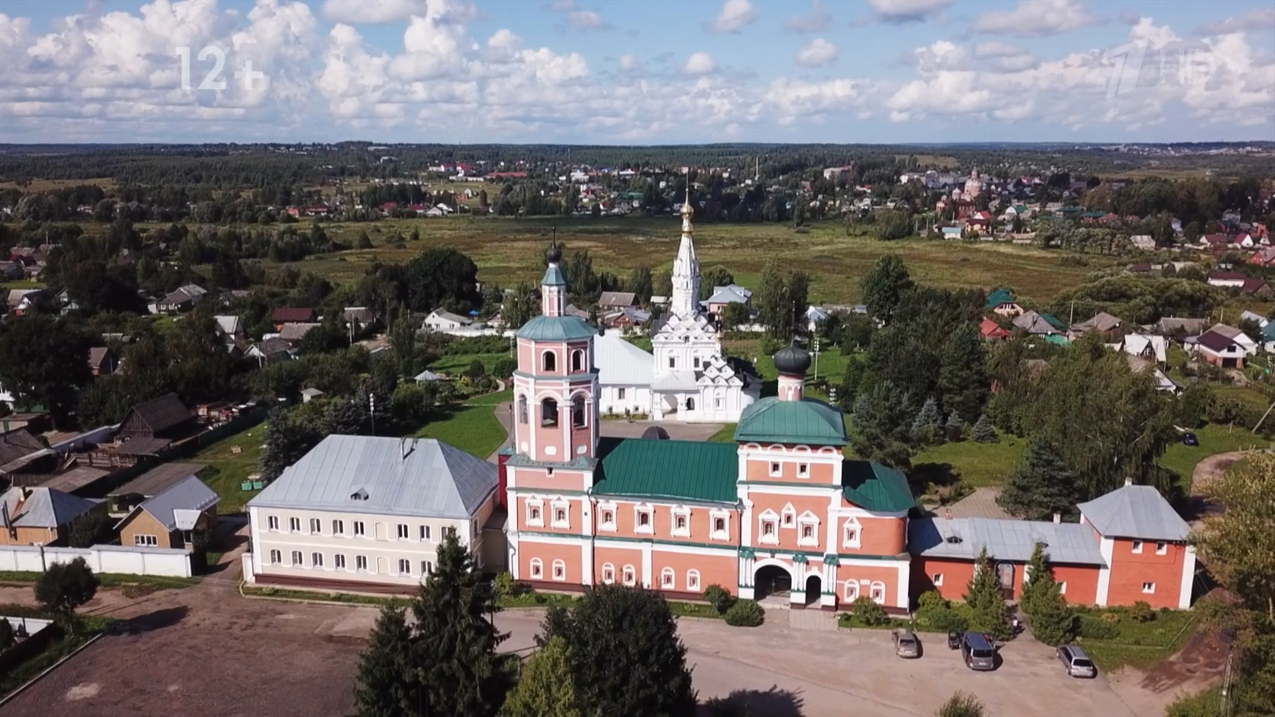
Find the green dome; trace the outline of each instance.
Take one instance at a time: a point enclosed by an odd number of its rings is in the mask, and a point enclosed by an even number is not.
[[[800,401],[783,401],[774,396],[759,400],[746,408],[738,423],[735,435],[735,442],[774,443],[843,446],[848,443],[842,411],[828,404],[814,399],[804,399]]]
[[[546,341],[577,340],[587,338],[596,334],[596,329],[587,322],[577,316],[568,316],[550,317],[541,315],[532,319],[522,326],[517,333],[518,338]]]

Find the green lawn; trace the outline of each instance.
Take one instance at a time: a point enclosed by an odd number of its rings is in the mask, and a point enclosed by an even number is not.
[[[485,459],[498,449],[506,437],[506,432],[494,415],[498,403],[512,400],[512,390],[500,392],[476,397],[458,406],[446,418],[430,423],[416,433],[417,437],[434,438]]]
[[[36,289],[43,288],[46,286],[41,281],[33,279],[20,279],[0,282],[0,289],[14,290]]]
[[[444,374],[454,378],[461,376],[475,359],[480,361],[489,375],[492,374],[495,364],[502,359],[511,357],[509,351],[499,353],[486,353],[443,356],[428,366],[431,371]]]
[[[1104,610],[1082,608],[1081,614],[1097,615],[1104,612],[1119,615],[1120,619],[1113,624],[1119,632],[1117,638],[1101,640],[1083,637],[1077,638],[1076,642],[1083,647],[1100,670],[1108,672],[1127,666],[1145,670],[1160,663],[1180,650],[1192,633],[1195,622],[1195,614],[1189,611],[1165,610],[1156,611],[1154,620],[1140,623],[1129,617],[1126,611],[1120,608]]]
[[[1026,440],[1010,435],[1001,435],[998,443],[980,443],[969,440],[932,447],[915,455],[912,460],[913,467],[919,467],[923,464],[949,465],[952,474],[974,487],[1002,485],[1020,461],[1025,451]]]
[[[738,424],[731,423],[726,425],[707,440],[711,442],[734,442],[734,435],[737,425]]]
[[[1195,467],[1200,461],[1212,455],[1221,453],[1268,447],[1270,442],[1242,427],[1231,428],[1211,424],[1195,431],[1200,443],[1199,447],[1187,447],[1179,441],[1169,446],[1159,461],[1160,465],[1177,473],[1181,479],[1181,485],[1189,492],[1192,475]]]
[[[242,512],[244,504],[256,493],[251,491],[245,492],[240,489],[241,481],[258,470],[265,430],[263,422],[206,447],[190,458],[191,462],[209,464],[199,476],[222,498],[217,510],[223,514]]]

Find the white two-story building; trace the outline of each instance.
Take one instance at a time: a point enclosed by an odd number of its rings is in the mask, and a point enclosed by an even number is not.
[[[470,547],[481,567],[499,568],[505,548],[498,536],[484,542],[484,527],[497,506],[497,466],[447,444],[431,439],[330,435],[248,503],[252,550],[244,559],[244,574],[250,582],[356,590],[361,586],[415,586],[430,572],[436,559],[436,548],[447,530],[455,531],[461,543]]]

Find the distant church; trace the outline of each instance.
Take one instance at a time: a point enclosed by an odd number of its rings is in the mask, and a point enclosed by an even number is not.
[[[762,382],[747,361],[724,356],[715,324],[700,308],[700,269],[693,242],[692,208],[689,201],[683,204],[681,242],[672,273],[672,294],[669,310],[657,325],[652,335],[653,355],[626,341],[615,333],[597,338],[596,357],[600,389],[599,406],[602,414],[645,414],[654,420],[737,423],[746,408],[758,400]]]

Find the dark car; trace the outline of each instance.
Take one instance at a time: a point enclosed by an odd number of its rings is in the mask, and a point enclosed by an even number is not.
[[[1195,447],[1199,447],[1199,441],[1197,435],[1192,432],[1185,432],[1182,436],[1182,443],[1187,446]]]
[[[961,631],[956,630],[948,631],[947,638],[947,645],[950,650],[955,650],[960,648],[962,635]]]

